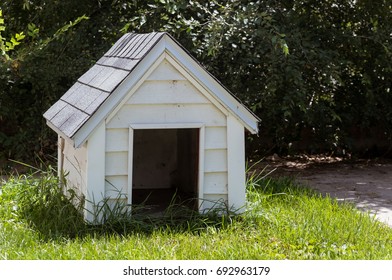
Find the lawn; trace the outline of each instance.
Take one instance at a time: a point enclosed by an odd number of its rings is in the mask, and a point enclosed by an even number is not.
[[[171,212],[162,218],[147,218],[133,214],[132,221],[126,212],[116,217],[106,212],[106,223],[102,225],[86,224],[81,218],[79,213],[57,187],[59,182],[50,170],[37,174],[18,176],[11,176],[0,188],[0,259],[18,260],[27,259],[165,259],[351,259],[392,259],[392,229],[375,220],[365,213],[358,212],[352,205],[339,203],[331,198],[324,198],[317,194],[287,178],[270,178],[261,174],[249,174],[247,190],[248,207],[246,212],[240,215],[229,212],[223,216],[212,213],[205,215],[189,212],[180,217]]]

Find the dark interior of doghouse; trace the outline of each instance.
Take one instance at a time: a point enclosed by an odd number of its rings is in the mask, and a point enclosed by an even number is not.
[[[169,205],[185,206],[195,210],[198,208],[198,171],[199,149],[199,129],[134,129],[132,189],[132,205],[142,205],[142,209],[154,213],[158,213],[167,209]]]

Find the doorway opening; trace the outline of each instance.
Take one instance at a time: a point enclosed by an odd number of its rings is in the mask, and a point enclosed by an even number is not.
[[[200,129],[196,128],[173,128],[168,129],[135,129],[133,135],[132,184],[132,205],[143,205],[143,209],[152,213],[164,212],[170,205],[177,205],[186,206],[194,210],[198,209],[199,145],[199,137]]]

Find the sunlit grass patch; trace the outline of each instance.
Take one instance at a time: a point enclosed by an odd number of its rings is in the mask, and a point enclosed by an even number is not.
[[[158,217],[149,217],[133,213],[129,215],[120,208],[114,212],[105,212],[107,216],[103,224],[89,224],[82,219],[81,208],[75,208],[71,201],[78,201],[75,193],[64,194],[60,188],[56,177],[52,171],[44,171],[39,174],[12,177],[1,187],[0,200],[0,259],[392,259],[392,229],[374,219],[367,214],[359,212],[350,204],[343,204],[305,188],[289,178],[272,178],[264,171],[248,174],[247,197],[248,203],[246,212],[238,215],[222,210],[204,215],[189,210],[181,215],[168,211],[165,215]],[[122,217],[114,213],[126,213]]]

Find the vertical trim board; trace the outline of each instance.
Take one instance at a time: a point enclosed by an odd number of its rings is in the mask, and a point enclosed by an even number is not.
[[[228,155],[228,199],[229,207],[233,207],[233,210],[237,210],[242,211],[244,210],[246,194],[245,193],[245,139],[244,126],[234,117],[230,115],[227,120],[227,133]]]
[[[93,208],[105,198],[105,135],[106,131],[104,122],[102,122],[93,132],[89,139],[87,143],[87,185],[89,188],[86,195],[86,207],[85,216],[87,220],[92,221],[94,217],[95,210],[97,210]]]

